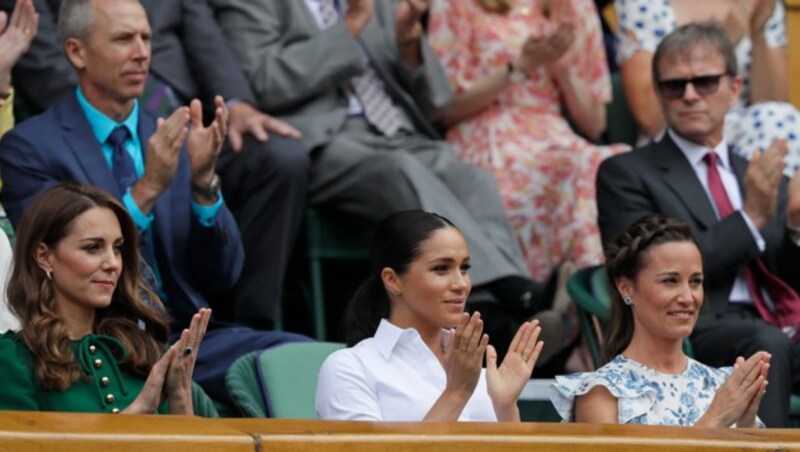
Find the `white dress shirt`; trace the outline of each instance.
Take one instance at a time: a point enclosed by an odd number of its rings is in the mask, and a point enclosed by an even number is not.
[[[424,342],[415,328],[402,329],[382,319],[374,337],[363,340],[353,347],[336,351],[327,358],[321,367],[316,394],[316,410],[321,419],[377,421],[422,421],[446,387],[446,373],[440,362]],[[496,421],[497,417],[487,391],[485,369],[483,369],[474,392],[457,420],[462,421]],[[443,342],[447,343],[450,333],[445,330]]]
[[[742,210],[743,200],[736,176],[731,165],[729,151],[727,145],[724,140],[712,150],[718,155],[718,171],[727,195],[735,211],[740,211],[760,251],[765,251],[766,243],[758,230],[747,214]],[[689,141],[681,137],[671,129],[668,130],[669,135],[688,160],[695,172],[705,191],[718,218],[719,214],[708,185],[708,166],[704,158],[711,149]],[[729,298],[729,302],[754,303],[742,269],[734,282]],[[765,300],[771,304],[768,294],[764,291]]]

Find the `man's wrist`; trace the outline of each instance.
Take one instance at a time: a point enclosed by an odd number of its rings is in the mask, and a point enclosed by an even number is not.
[[[221,181],[219,177],[216,173],[212,173],[210,178],[200,178],[196,181],[192,179],[191,186],[193,196],[202,204],[212,204],[216,202],[221,191]]]

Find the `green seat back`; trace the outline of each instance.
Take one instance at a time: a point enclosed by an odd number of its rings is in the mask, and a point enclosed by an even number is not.
[[[316,419],[315,402],[316,386],[320,367],[327,356],[333,352],[344,347],[344,344],[325,342],[304,342],[288,344],[262,351],[250,353],[238,359],[230,368],[226,376],[226,384],[233,400],[244,416],[302,419]]]

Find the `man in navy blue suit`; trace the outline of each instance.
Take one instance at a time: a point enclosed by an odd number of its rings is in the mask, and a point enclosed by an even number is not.
[[[140,229],[141,254],[153,265],[159,292],[170,311],[173,329],[178,334],[198,308],[209,306],[206,298],[230,289],[242,272],[244,254],[239,230],[224,201],[215,167],[227,131],[228,111],[223,98],[215,98],[215,119],[204,127],[202,107],[199,99],[175,110],[167,119],[158,119],[140,107],[137,98],[142,94],[149,71],[151,31],[145,10],[137,0],[65,0],[59,20],[59,31],[66,54],[78,77],[78,87],[74,93],[9,132],[0,143],[0,161],[4,182],[2,202],[15,226],[28,204],[44,189],[62,180],[74,180],[99,186],[121,199]],[[234,359],[248,352],[307,338],[289,333],[262,331],[212,321],[198,354],[194,378],[214,399],[227,400],[223,375]],[[130,177],[119,174],[129,167]]]

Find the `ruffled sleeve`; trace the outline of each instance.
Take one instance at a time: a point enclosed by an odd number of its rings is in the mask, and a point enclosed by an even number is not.
[[[565,422],[574,422],[574,406],[575,398],[587,393],[596,386],[604,386],[612,395],[618,399],[618,420],[620,424],[634,423],[639,418],[647,414],[656,401],[658,392],[651,382],[643,378],[635,372],[623,370],[617,366],[605,366],[597,371],[556,377],[556,381],[550,389],[551,400],[557,411]]]
[[[40,411],[37,393],[37,387],[33,367],[32,355],[18,337],[16,333],[9,332],[0,336],[0,366],[3,370],[2,384],[0,384],[0,410]]]

